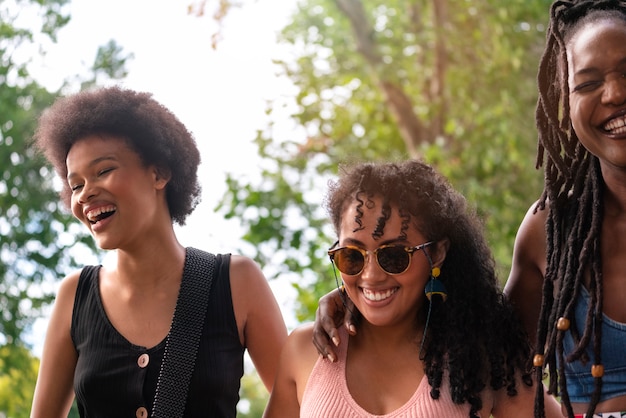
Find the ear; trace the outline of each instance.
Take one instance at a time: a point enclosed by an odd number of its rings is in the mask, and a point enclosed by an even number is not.
[[[432,257],[433,267],[441,267],[446,257],[448,249],[449,249],[450,243],[449,239],[446,237],[436,242]]]
[[[171,178],[171,174],[170,170],[161,167],[153,166],[152,171],[156,190],[161,190],[165,188]]]

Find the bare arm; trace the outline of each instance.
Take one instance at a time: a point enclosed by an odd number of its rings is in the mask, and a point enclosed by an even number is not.
[[[531,344],[535,346],[537,325],[542,303],[543,285],[546,263],[547,238],[545,233],[547,214],[547,209],[534,211],[536,205],[534,203],[527,212],[518,230],[515,242],[511,271],[504,289],[506,295],[512,303],[529,337]],[[503,417],[522,418],[534,416],[534,409],[537,381],[531,389],[522,383],[518,383],[518,396],[509,397],[503,389],[496,394],[495,407],[493,413],[494,418]],[[563,417],[559,403],[555,397],[543,390],[545,414],[546,418],[559,418]]]
[[[346,294],[345,299],[349,309],[344,306],[344,302],[338,289],[335,289],[319,299],[313,331],[313,342],[318,351],[323,357],[327,358],[333,363],[337,358],[333,346],[338,346],[340,342],[339,334],[337,329],[343,319],[346,328],[352,336],[356,334],[356,319],[352,314],[354,311],[358,316],[358,312]]]
[[[312,334],[312,324],[307,324],[296,329],[290,334],[282,351],[276,379],[267,407],[263,416],[265,418],[299,418],[303,393],[310,374],[319,356],[311,342]]]
[[[541,309],[543,281],[546,267],[546,242],[545,225],[547,210],[540,211],[533,213],[534,204],[526,214],[519,228],[516,238],[510,275],[503,291],[511,301],[525,328],[533,345],[535,344],[537,323]]]
[[[78,280],[80,273],[76,272],[63,280],[57,295],[47,331],[32,405],[31,418],[59,418],[67,416],[74,398],[73,381],[77,358],[77,354],[70,335],[71,319]]]
[[[279,360],[280,352],[287,338],[287,330],[280,309],[267,280],[256,263],[251,259],[240,256],[231,256],[230,275],[233,303],[236,318],[242,343],[247,349],[258,373],[267,389],[271,392]]]

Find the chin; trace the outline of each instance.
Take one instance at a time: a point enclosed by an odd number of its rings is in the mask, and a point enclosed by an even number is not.
[[[116,248],[116,246],[111,243],[106,242],[108,241],[102,240],[96,240],[96,244],[100,249],[105,250],[115,250]]]

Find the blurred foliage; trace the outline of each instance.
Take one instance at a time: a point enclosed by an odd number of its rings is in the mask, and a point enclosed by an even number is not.
[[[241,382],[241,400],[238,406],[237,418],[261,418],[268,400],[269,399],[269,395],[259,376],[254,371],[252,364],[250,363],[251,367],[247,367]]]
[[[29,417],[35,383],[39,365],[39,360],[31,354],[28,348],[21,346],[5,346],[0,347],[0,410],[8,417]]]
[[[290,24],[282,31],[281,40],[292,54],[276,62],[283,74],[291,80],[297,89],[296,97],[273,101],[267,108],[268,126],[257,133],[256,142],[261,160],[259,178],[228,177],[228,190],[218,207],[227,217],[240,219],[255,259],[275,276],[289,276],[299,295],[298,320],[312,320],[320,296],[335,287],[335,280],[325,251],[337,237],[328,225],[322,206],[327,178],[333,177],[341,163],[352,160],[386,160],[421,158],[439,168],[481,213],[502,281],[508,275],[515,233],[525,212],[541,191],[542,175],[535,170],[536,132],[533,121],[536,98],[536,70],[545,39],[544,24],[548,18],[549,0],[470,0],[391,0],[384,3],[353,0],[301,0]],[[293,129],[286,135],[279,114],[290,113]]]
[[[3,7],[0,31],[0,107],[0,164],[2,171],[0,186],[0,303],[3,308],[0,318],[0,341],[10,344],[19,342],[23,331],[33,316],[39,314],[41,308],[52,300],[52,293],[41,294],[37,288],[50,277],[60,274],[59,268],[66,259],[63,253],[64,248],[57,245],[57,235],[71,218],[57,209],[58,195],[52,183],[52,177],[41,158],[37,156],[29,146],[38,114],[54,99],[54,94],[47,91],[30,78],[24,62],[16,62],[14,57],[19,49],[32,42],[33,33],[10,25],[15,16]],[[54,3],[40,12],[43,17],[41,31],[53,37],[52,25],[54,21],[61,25],[67,20],[56,10],[62,3]]]

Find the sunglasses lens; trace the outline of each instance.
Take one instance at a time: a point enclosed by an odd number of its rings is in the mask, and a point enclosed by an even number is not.
[[[361,252],[356,249],[350,248],[343,248],[334,252],[334,257],[333,259],[338,269],[343,273],[349,275],[355,275],[359,273],[363,269],[365,261],[364,256]]]
[[[393,274],[399,274],[403,272],[408,268],[410,261],[410,254],[401,246],[391,246],[380,248],[377,253],[377,257],[380,267],[388,273]]]

